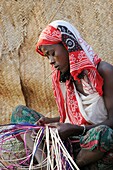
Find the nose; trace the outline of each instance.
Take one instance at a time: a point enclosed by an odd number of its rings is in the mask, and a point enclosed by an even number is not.
[[[49,56],[49,63],[52,64],[50,65],[55,64],[55,60],[53,56]]]

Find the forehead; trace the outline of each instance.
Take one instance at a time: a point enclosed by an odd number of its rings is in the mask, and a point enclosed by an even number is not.
[[[40,48],[41,51],[47,51],[56,50],[60,50],[65,47],[63,45],[59,43],[60,44],[47,45],[41,45]]]
[[[47,51],[54,50],[56,45],[41,45],[40,47],[41,51]]]

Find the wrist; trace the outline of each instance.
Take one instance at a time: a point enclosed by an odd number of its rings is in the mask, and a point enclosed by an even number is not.
[[[78,136],[82,136],[85,135],[86,131],[86,127],[84,124],[80,126],[83,127],[82,133]]]
[[[51,118],[47,118],[50,119],[50,123],[52,123],[59,122],[60,118],[58,117],[55,117]]]
[[[85,125],[77,126],[79,125],[74,125],[74,127],[72,131],[73,135],[76,136],[81,136],[85,135],[85,134],[87,130]]]

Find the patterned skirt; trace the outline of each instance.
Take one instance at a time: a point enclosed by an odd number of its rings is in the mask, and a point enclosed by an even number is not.
[[[79,152],[81,148],[88,149],[91,151],[95,150],[96,149],[102,151],[100,152],[104,152],[104,156],[103,159],[102,159],[97,162],[93,164],[88,165],[88,166],[83,168],[83,170],[113,170],[113,130],[110,128],[104,125],[100,125],[88,131],[85,136],[80,137],[80,139],[73,143],[71,142],[66,143],[67,148],[68,150],[75,160],[76,160],[76,156],[78,152]],[[11,123],[26,123],[35,124],[35,122],[43,116],[43,115],[25,106],[19,105],[21,106],[17,106],[13,112],[11,118]]]

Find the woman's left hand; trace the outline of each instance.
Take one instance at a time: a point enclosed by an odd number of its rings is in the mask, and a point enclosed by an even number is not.
[[[55,128],[57,128],[59,135],[60,136],[62,140],[66,140],[68,137],[73,135],[73,131],[75,130],[75,125],[68,123],[61,123],[57,122],[59,123],[50,123],[49,126]]]

